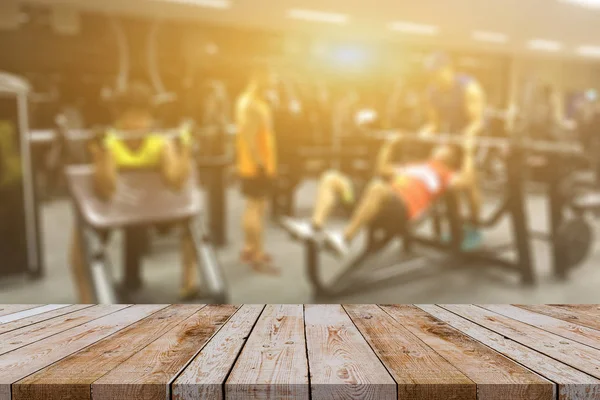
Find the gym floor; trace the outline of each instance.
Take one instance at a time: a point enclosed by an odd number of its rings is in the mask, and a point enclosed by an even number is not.
[[[593,255],[585,264],[574,271],[567,282],[557,282],[552,275],[548,244],[534,242],[533,251],[538,285],[534,287],[522,287],[516,275],[483,265],[468,269],[448,269],[426,278],[371,292],[330,300],[331,302],[362,303],[584,303],[597,302],[600,283],[600,241],[597,241]],[[228,221],[229,245],[218,253],[229,286],[230,302],[235,303],[310,303],[314,301],[309,283],[305,276],[303,250],[301,245],[290,240],[289,236],[270,221],[266,236],[266,244],[283,271],[280,277],[258,275],[237,261],[242,238],[239,223],[243,204],[237,190],[232,188],[228,195],[229,217]],[[63,199],[45,203],[42,213],[46,268],[46,276],[37,282],[22,278],[0,281],[0,303],[77,303],[72,283],[67,254],[72,216],[69,200]],[[143,275],[146,286],[144,290],[144,302],[176,303],[180,273],[177,239],[172,235],[153,240],[152,250],[143,267]],[[547,224],[545,199],[538,195],[529,195],[528,205],[531,227],[546,230]],[[316,182],[306,182],[297,193],[298,216],[308,216],[315,196]],[[495,245],[509,242],[511,232],[509,222],[505,221],[493,230],[485,232],[486,244]],[[120,274],[120,255],[119,236],[112,239],[110,248],[115,276]],[[343,263],[324,255],[325,277],[332,277],[339,272]],[[491,210],[495,200],[490,197],[486,203]],[[340,227],[344,221],[336,220],[330,225]],[[388,256],[395,253],[390,248]]]

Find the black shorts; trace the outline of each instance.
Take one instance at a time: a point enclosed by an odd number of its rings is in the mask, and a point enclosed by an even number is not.
[[[268,197],[272,194],[274,186],[274,178],[270,177],[241,177],[241,191],[244,197],[254,199],[263,199]]]
[[[394,194],[388,198],[382,207],[379,213],[373,222],[372,226],[376,229],[381,229],[402,234],[406,232],[409,226],[409,218],[408,209],[404,200],[398,195]]]

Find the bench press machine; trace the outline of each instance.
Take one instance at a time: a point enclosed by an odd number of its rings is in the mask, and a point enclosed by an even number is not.
[[[97,303],[111,304],[126,301],[123,295],[116,289],[109,268],[109,262],[104,243],[98,240],[98,232],[105,232],[117,229],[124,229],[124,287],[134,287],[142,285],[139,274],[143,243],[140,243],[141,233],[149,226],[160,224],[184,224],[192,233],[194,242],[199,275],[202,279],[202,290],[201,297],[220,304],[227,303],[227,291],[223,275],[212,244],[204,229],[201,216],[200,195],[192,178],[181,191],[176,192],[166,188],[158,173],[151,171],[130,171],[119,174],[117,191],[110,201],[102,201],[96,196],[92,181],[93,167],[87,166],[70,166],[66,171],[68,185],[74,205],[80,242],[83,248],[85,262]]]

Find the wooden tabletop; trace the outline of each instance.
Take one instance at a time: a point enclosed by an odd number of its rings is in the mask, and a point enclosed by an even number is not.
[[[586,305],[179,305],[0,305],[0,400],[159,399],[405,399],[415,400],[486,399],[494,400],[547,399],[600,399],[600,305]]]

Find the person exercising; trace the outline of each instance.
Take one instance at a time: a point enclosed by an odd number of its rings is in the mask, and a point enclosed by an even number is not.
[[[260,68],[253,72],[250,82],[244,93],[238,98],[235,112],[236,124],[238,128],[237,145],[237,165],[238,173],[241,179],[242,193],[246,202],[242,224],[245,238],[241,256],[242,262],[250,264],[255,271],[268,274],[279,274],[279,269],[274,266],[271,256],[265,252],[263,239],[264,233],[264,223],[267,200],[271,194],[277,170],[277,161],[275,139],[273,125],[272,111],[265,97],[270,89],[274,86],[274,76],[268,68]]]
[[[427,136],[438,133],[462,135],[466,140],[480,135],[484,127],[485,103],[485,94],[481,86],[474,78],[457,72],[450,56],[442,52],[431,55],[426,61],[426,69],[430,73],[431,83],[427,95],[427,123],[419,130],[420,136]],[[463,248],[472,249],[479,247],[482,240],[481,232],[477,228],[480,216],[481,193],[476,186],[466,192],[467,203],[470,210],[471,223],[465,226],[465,233]]]
[[[107,201],[115,195],[118,174],[120,170],[155,169],[160,172],[168,186],[177,191],[189,180],[192,166],[190,141],[192,135],[188,132],[182,132],[177,142],[156,134],[151,133],[154,126],[152,103],[153,92],[150,87],[140,82],[134,82],[117,99],[117,107],[120,111],[115,123],[115,129],[121,131],[124,136],[130,133],[131,138],[121,139],[114,130],[110,130],[88,146],[95,169],[93,184],[98,197]],[[183,264],[180,297],[184,300],[193,299],[198,292],[196,260],[192,235],[188,228],[184,227],[181,242],[181,252]],[[87,274],[85,272],[81,244],[76,229],[72,238],[71,259],[80,302],[88,303],[93,301]]]
[[[381,154],[378,176],[368,186],[343,233],[325,232],[325,243],[340,256],[345,256],[349,251],[350,245],[361,229],[373,222],[378,217],[383,217],[397,226],[399,232],[404,233],[411,222],[419,218],[438,198],[449,190],[475,191],[475,169],[473,145],[474,137],[466,138],[462,150],[454,146],[445,145],[435,148],[427,161],[399,167],[389,162],[393,147],[401,145],[401,139],[397,139],[387,145]]]

